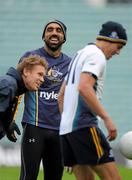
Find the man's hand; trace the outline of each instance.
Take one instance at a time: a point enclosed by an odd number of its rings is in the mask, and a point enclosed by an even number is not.
[[[108,134],[107,139],[110,141],[112,141],[116,139],[117,135],[117,129],[114,123],[111,118],[107,118],[104,122],[106,127],[108,131]]]
[[[19,135],[21,135],[21,133],[19,129],[19,128],[15,122],[13,122],[10,126],[6,132],[6,135],[9,140],[13,142],[16,142],[17,140],[15,133],[15,132]]]

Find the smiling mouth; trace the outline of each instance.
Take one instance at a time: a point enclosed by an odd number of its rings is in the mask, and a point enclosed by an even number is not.
[[[56,44],[59,42],[58,39],[50,39],[50,42]]]
[[[58,42],[59,40],[60,39],[56,36],[52,36],[48,39],[51,41]]]

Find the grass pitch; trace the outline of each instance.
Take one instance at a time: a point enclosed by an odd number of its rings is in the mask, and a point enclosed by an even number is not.
[[[17,180],[19,179],[19,175],[20,169],[19,167],[0,167],[0,180]],[[132,180],[132,169],[129,169],[125,167],[121,166],[117,167],[119,168],[119,171],[122,178],[122,180]],[[75,180],[75,178],[73,174],[71,174],[71,175],[65,172],[64,171],[63,179],[61,180]],[[41,169],[37,180],[43,180],[43,172]],[[96,177],[96,180],[98,180],[100,179]]]

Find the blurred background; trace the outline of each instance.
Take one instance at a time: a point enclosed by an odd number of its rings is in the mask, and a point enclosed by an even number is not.
[[[132,162],[127,160],[122,157],[118,150],[118,145],[120,137],[126,132],[132,130],[132,54],[132,0],[47,0],[4,0],[0,0],[0,75],[4,74],[10,66],[16,66],[20,58],[26,51],[35,49],[43,46],[43,42],[41,38],[44,26],[46,22],[52,19],[60,19],[67,27],[67,40],[62,49],[64,52],[71,56],[78,50],[90,42],[94,42],[99,31],[103,23],[110,20],[119,22],[126,28],[128,36],[128,44],[123,49],[120,56],[113,57],[111,61],[108,62],[106,78],[102,102],[117,125],[118,131],[118,136],[116,140],[111,143],[118,163],[123,164],[129,167],[132,167]],[[19,136],[17,143],[9,142],[5,137],[0,143],[0,166],[4,165],[13,166],[20,165],[20,148],[21,136]],[[22,101],[16,119],[17,123],[21,129],[22,133],[21,121],[23,109],[23,103]],[[100,122],[101,129],[102,127],[106,133],[102,123]]]

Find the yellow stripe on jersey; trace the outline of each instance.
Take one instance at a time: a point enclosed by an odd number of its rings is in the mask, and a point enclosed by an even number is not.
[[[38,126],[38,91],[36,91],[36,114],[35,121],[35,125]]]
[[[94,141],[97,153],[99,159],[102,157],[103,153],[103,151],[100,143],[99,138],[97,134],[96,128],[94,127],[95,128],[90,128],[90,130],[92,135],[93,141]]]

